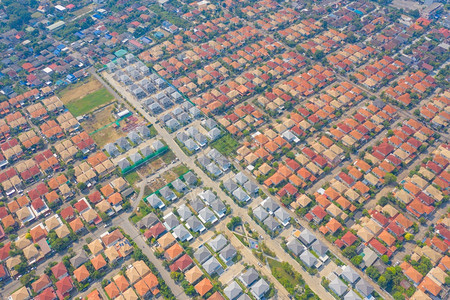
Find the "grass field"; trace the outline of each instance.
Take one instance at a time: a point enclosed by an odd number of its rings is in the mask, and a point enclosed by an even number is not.
[[[180,176],[188,172],[190,170],[183,164],[181,164],[177,166],[173,168],[172,167],[172,171],[176,174],[178,175],[176,176]]]
[[[125,178],[129,183],[130,185],[134,185],[136,182],[140,180],[140,177],[136,171],[132,172],[131,172],[126,175],[125,174]]]
[[[267,260],[271,269],[273,275],[280,281],[280,280],[284,280],[288,282],[293,286],[295,287],[295,286],[300,283],[296,281],[296,278],[287,273],[283,267],[282,268],[282,263],[273,259],[269,258],[267,258]]]
[[[72,101],[66,104],[66,106],[71,113],[76,117],[87,113],[104,104],[108,103],[113,100],[113,96],[105,89],[107,88],[102,88],[90,94],[89,94],[78,100]]]
[[[211,147],[215,148],[221,153],[226,156],[228,156],[233,153],[234,153],[237,148],[239,147],[239,143],[230,135],[226,135],[215,141],[211,143]]]

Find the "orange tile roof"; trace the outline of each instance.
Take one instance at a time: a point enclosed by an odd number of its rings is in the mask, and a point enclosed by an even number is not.
[[[199,296],[203,296],[209,291],[213,288],[213,286],[208,278],[205,278],[197,284],[195,286],[195,290],[201,295]]]

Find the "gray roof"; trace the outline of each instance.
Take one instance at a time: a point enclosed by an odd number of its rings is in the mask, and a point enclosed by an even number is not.
[[[231,193],[235,190],[236,190],[238,186],[232,179],[229,179],[225,181],[224,180],[223,184],[226,189]]]
[[[142,159],[142,157],[140,153],[138,152],[134,152],[136,153],[131,154],[129,157],[132,162],[135,163]]]
[[[274,231],[279,227],[279,223],[271,216],[268,216],[264,221],[263,223],[270,229],[268,230]]]
[[[219,251],[225,247],[228,243],[227,239],[221,234],[219,234],[219,235],[209,241],[208,244],[215,252]]]
[[[233,281],[223,290],[225,295],[231,300],[233,300],[240,296],[242,292],[242,288],[240,286],[236,281]]]
[[[207,247],[203,246],[199,248],[194,254],[195,259],[201,264],[202,264],[212,256],[212,255],[208,249]]]
[[[207,171],[212,174],[216,176],[220,176],[222,173],[222,172],[219,168],[215,163],[210,163],[210,164],[206,166]]]
[[[335,279],[330,282],[329,287],[334,292],[340,297],[346,292],[347,288],[347,287],[340,279],[336,277]]]
[[[208,133],[209,138],[213,140],[218,139],[216,138],[220,137],[221,133],[220,129],[216,128],[212,128],[214,129],[211,129]]]
[[[117,164],[118,165],[120,169],[124,169],[129,166],[130,166],[130,162],[125,158],[121,159]]]
[[[236,300],[251,300],[251,299],[247,294],[243,294]]]
[[[143,154],[144,158],[150,155],[154,152],[149,146],[144,147],[142,150],[141,148],[141,153]]]
[[[290,250],[297,256],[299,256],[305,249],[303,245],[296,239],[294,238],[285,245],[288,247],[289,251]]]
[[[128,133],[127,136],[131,141],[135,143],[139,143],[143,141],[142,140],[141,138],[136,131],[132,131]]]
[[[342,275],[344,279],[352,284],[354,284],[360,277],[358,273],[351,267],[347,265],[343,267],[342,268]]]
[[[189,172],[183,175],[183,178],[187,184],[191,186],[195,184],[197,182],[197,178],[190,170]]]
[[[183,225],[184,224],[179,224],[178,226],[173,229],[173,233],[174,237],[175,237],[182,242],[190,239],[192,236],[189,232]]]
[[[165,204],[162,201],[156,194],[153,194],[148,197],[147,196],[147,200],[148,204],[154,208],[160,208]]]
[[[128,142],[124,137],[122,137],[117,140],[116,139],[116,144],[122,148],[122,149],[126,150],[130,148],[131,148],[131,146]]]
[[[185,143],[189,138],[189,137],[185,132],[181,131],[177,133],[176,136],[176,137],[180,142]]]
[[[280,208],[276,210],[274,214],[276,218],[282,222],[282,223],[287,222],[289,222],[290,218],[291,218],[289,213],[283,208]]]
[[[212,257],[204,263],[202,265],[206,272],[210,275],[217,273],[218,270],[221,269],[221,266],[217,259],[214,257]]]
[[[344,297],[344,300],[361,300],[361,296],[360,298],[354,291],[350,290]]]
[[[194,211],[198,212],[205,207],[205,204],[201,200],[196,198],[196,199],[193,200],[190,204],[190,205]]]
[[[155,224],[158,220],[157,216],[156,216],[153,212],[145,216],[137,223],[139,229],[140,228],[144,228],[142,227],[149,228]]]
[[[248,181],[249,180],[247,176],[241,172],[240,172],[235,175],[235,179],[238,184],[242,185]]]
[[[216,121],[215,121],[211,118],[209,118],[204,121],[203,120],[203,125],[205,125],[205,127],[209,130],[210,130],[216,127],[217,125]]]
[[[262,278],[254,284],[251,288],[251,292],[256,296],[259,297],[263,295],[269,291],[270,287],[268,283],[263,279]]]
[[[308,230],[309,229],[304,229],[299,236],[299,239],[307,246],[311,245],[316,239],[315,235]]]
[[[187,189],[187,186],[178,178],[171,183],[173,187],[176,190],[181,193],[182,192],[186,189]]]
[[[363,257],[363,261],[366,267],[372,266],[378,258],[378,256],[373,250],[368,247],[365,247],[363,251],[364,255]]]
[[[186,220],[186,224],[189,228],[190,229],[195,232],[199,232],[205,229],[205,228],[199,219],[195,216],[191,216]]]
[[[207,157],[203,155],[201,156],[199,156],[198,159],[197,159],[201,166],[202,165],[204,167],[208,166],[211,162],[211,160]]]
[[[222,156],[222,154],[216,149],[214,148],[210,150],[207,154],[207,156],[211,158],[211,159],[215,159]]]
[[[79,266],[83,264],[87,261],[88,261],[88,258],[85,252],[83,251],[79,251],[75,256],[70,259],[70,263],[75,267],[73,268],[78,268]]]
[[[309,250],[305,251],[298,257],[309,267],[311,267],[315,265],[317,261],[316,257],[309,251],[307,251]]]
[[[259,190],[259,186],[250,180],[244,184],[244,186],[245,190],[250,194],[254,194],[258,192]]]
[[[199,216],[200,220],[204,220],[206,224],[206,222],[213,222],[217,220],[217,219],[214,214],[210,209],[209,207],[204,207],[198,214],[198,218]]]
[[[269,198],[268,198],[262,202],[261,205],[262,207],[268,211],[273,213],[274,212],[280,207],[273,199]]]
[[[104,149],[111,155],[109,156],[113,156],[113,157],[118,155],[119,154],[119,150],[117,148],[113,143],[110,143],[106,145],[105,144]]]
[[[259,279],[260,277],[257,271],[253,268],[249,268],[246,272],[240,275],[240,279],[244,284],[244,285],[248,287],[252,285],[255,281]]]
[[[200,198],[202,198],[205,202],[209,203],[213,201],[217,198],[215,194],[210,190],[206,190],[199,194]]]
[[[226,261],[227,261],[233,258],[237,253],[236,249],[230,244],[229,244],[226,246],[220,252],[220,256]]]
[[[171,201],[177,198],[174,192],[167,186],[165,186],[159,190],[159,192],[166,200]]]
[[[267,218],[269,214],[268,213],[265,209],[260,206],[257,206],[253,211],[254,216],[257,218],[261,221],[262,221]]]
[[[192,212],[191,211],[186,205],[187,204],[182,204],[182,205],[178,207],[177,212],[182,220],[186,220],[192,216]]]
[[[317,240],[311,245],[312,251],[313,249],[315,253],[317,253],[320,257],[324,257],[329,249],[328,248],[324,243],[319,240]]]
[[[235,198],[236,196],[237,200],[246,202],[250,200],[250,198],[244,190],[240,187],[239,187],[232,193]]]
[[[139,132],[140,133],[142,137],[149,137],[151,133],[150,134],[150,129],[146,126],[140,126],[136,128],[137,132]]]
[[[173,213],[170,213],[164,217],[164,224],[168,230],[170,230],[175,227],[179,225],[180,224],[177,218]]]
[[[367,282],[367,281],[362,278],[357,282],[356,287],[356,288],[360,294],[361,294],[365,297],[368,297],[374,290],[373,286]]]
[[[164,147],[164,145],[161,141],[157,140],[156,141],[152,143],[153,150],[154,148],[155,150],[156,151]]]
[[[199,149],[199,145],[192,139],[190,138],[184,142],[184,144],[188,150],[192,152],[193,151],[195,151]]]
[[[221,200],[217,199],[210,203],[210,207],[217,213],[224,213],[222,212],[226,211],[226,207],[224,203]]]

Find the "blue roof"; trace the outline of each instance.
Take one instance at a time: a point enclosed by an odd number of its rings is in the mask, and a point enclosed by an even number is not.
[[[65,48],[65,45],[63,44],[61,44],[56,47],[58,48],[56,49],[61,50]]]
[[[154,33],[155,37],[159,38],[163,38],[164,36],[164,34],[160,32],[156,32]]]
[[[110,39],[113,37],[109,34],[105,34],[104,38],[105,37],[106,39]]]
[[[101,33],[101,31],[99,30],[95,30],[94,33],[96,35],[100,35]]]
[[[152,39],[151,39],[147,37],[142,37],[141,40],[142,42],[148,44],[152,42]]]

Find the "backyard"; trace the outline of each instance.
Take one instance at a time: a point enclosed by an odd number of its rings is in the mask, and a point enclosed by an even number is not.
[[[239,143],[230,135],[226,135],[215,141],[211,143],[211,147],[215,148],[221,153],[226,156],[228,156],[233,153],[234,153],[237,148],[239,147]]]

